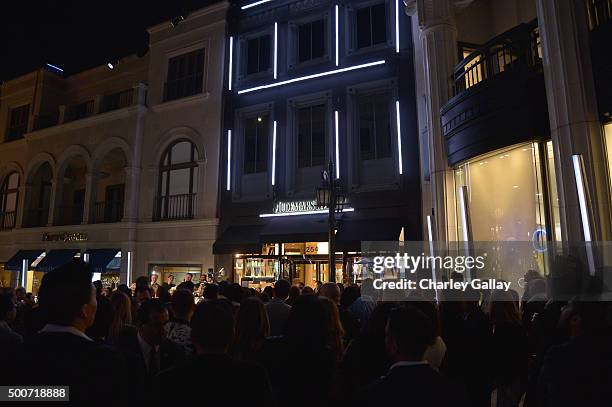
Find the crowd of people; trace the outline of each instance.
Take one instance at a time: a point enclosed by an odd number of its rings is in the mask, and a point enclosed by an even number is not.
[[[3,356],[1,385],[68,385],[72,402],[113,405],[131,401],[156,405],[198,402],[203,405],[320,406],[331,405],[480,406],[606,406],[612,399],[611,307],[604,301],[560,301],[549,297],[546,280],[534,272],[527,273],[524,297],[512,291],[440,293],[440,301],[416,294],[402,302],[380,301],[370,279],[360,285],[320,284],[314,289],[279,280],[262,292],[227,282],[170,286],[171,280],[160,284],[145,277],[137,280],[132,288],[122,284],[111,292],[92,282],[92,272],[84,262],[74,261],[44,275],[36,303],[22,288],[3,291],[0,296],[0,349]]]

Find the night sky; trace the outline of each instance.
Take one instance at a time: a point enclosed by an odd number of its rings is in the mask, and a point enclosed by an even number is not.
[[[1,3],[0,16],[0,81],[8,80],[37,69],[49,62],[64,69],[66,74],[78,72],[133,53],[145,54],[147,48],[148,36],[146,28],[184,13],[217,2],[217,0],[109,0],[103,1],[81,0],[48,0],[11,2],[8,0]]]

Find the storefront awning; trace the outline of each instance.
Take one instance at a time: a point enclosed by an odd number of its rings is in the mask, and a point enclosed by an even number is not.
[[[311,242],[328,241],[328,214],[316,215],[305,215],[271,218],[261,231],[261,243],[282,243]]]
[[[261,251],[260,234],[262,226],[258,225],[250,225],[248,226],[234,226],[227,228],[215,242],[213,246],[213,254],[243,254],[260,253]]]
[[[103,273],[110,269],[114,269],[118,268],[113,264],[115,257],[120,250],[121,249],[88,249],[85,253],[88,257],[88,264],[93,268],[94,272],[99,273]]]
[[[59,267],[69,262],[73,259],[75,254],[80,250],[77,249],[60,249],[56,250],[51,250],[41,261],[36,268],[36,271],[47,272]]]
[[[405,225],[401,218],[385,218],[384,219],[348,220],[341,223],[336,238],[336,251],[361,251],[361,242],[366,241],[398,241],[401,229]]]
[[[16,254],[9,259],[4,266],[5,270],[19,271],[21,270],[23,261],[24,259],[28,261],[28,265],[31,265],[43,252],[43,250],[19,250]]]

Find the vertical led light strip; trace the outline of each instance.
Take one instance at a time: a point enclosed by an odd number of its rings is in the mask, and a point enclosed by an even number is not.
[[[402,146],[401,131],[400,109],[399,100],[397,100],[396,103],[396,118],[398,145],[398,156],[399,174],[402,175],[403,173]]]
[[[428,237],[430,256],[434,256],[433,236],[432,223],[432,217],[431,215],[427,215],[427,219]],[[432,281],[436,282],[437,281],[436,274],[435,261],[432,267]],[[436,289],[435,292],[436,300],[438,300],[438,292]]]
[[[22,288],[23,287],[26,287],[27,279],[28,260],[23,258],[22,263],[21,283]]]
[[[274,79],[277,79],[277,70],[278,50],[278,24],[276,21],[274,24]]]
[[[272,162],[272,176],[271,181],[273,187],[275,184],[275,177],[276,157],[276,149],[277,129],[277,121],[273,121],[273,141]]]
[[[231,142],[232,144],[231,135],[231,130],[228,130],[227,133],[228,137],[227,156],[227,175],[226,190],[229,191],[231,190]]]
[[[339,149],[339,112],[335,111],[334,115],[335,140],[335,149],[336,167],[335,165],[336,171],[336,179],[339,179],[340,171]]]
[[[339,67],[339,6],[335,4],[335,65]]]
[[[399,10],[400,12],[399,1],[401,0],[396,0],[396,5],[395,3],[396,8],[395,13],[395,31],[396,53],[399,53],[400,49],[399,40]]]
[[[132,270],[132,253],[133,252],[129,251],[127,253],[127,278],[127,285],[129,286],[131,282]]]
[[[232,91],[232,80],[233,60],[233,38],[234,37],[230,36],[229,43],[229,57],[228,78],[228,90]]]
[[[579,201],[580,210],[582,221],[583,231],[584,235],[584,239],[587,243],[591,241],[591,233],[587,207],[586,200],[586,192],[583,177],[583,166],[582,155],[576,154],[572,156],[575,179]]]
[[[463,228],[462,227],[463,237],[464,241],[469,241],[469,229],[467,212],[468,212],[466,197],[467,187],[463,185],[460,189],[460,207],[461,217]]]

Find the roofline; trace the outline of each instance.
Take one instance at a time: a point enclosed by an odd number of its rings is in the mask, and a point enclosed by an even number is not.
[[[185,21],[192,20],[208,14],[212,13],[229,8],[230,3],[226,0],[223,0],[211,5],[191,12],[186,16]],[[170,28],[171,20],[165,20],[165,21],[148,28],[145,30],[150,34],[151,34],[166,30]]]

